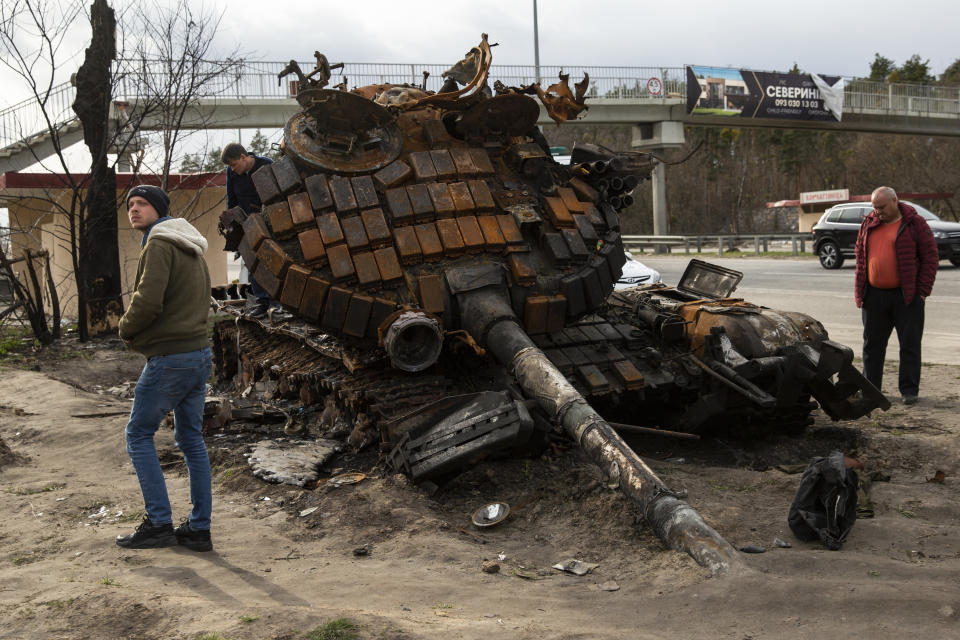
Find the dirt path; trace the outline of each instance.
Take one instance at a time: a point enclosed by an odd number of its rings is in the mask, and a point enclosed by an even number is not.
[[[686,556],[665,549],[637,520],[629,502],[603,487],[599,473],[571,451],[540,459],[490,462],[475,468],[432,497],[398,477],[371,477],[355,486],[307,491],[261,483],[247,471],[241,447],[229,431],[207,439],[215,469],[214,553],[196,554],[178,549],[131,551],[114,546],[113,536],[130,531],[142,514],[142,502],[121,436],[129,401],[82,391],[37,372],[3,368],[0,387],[0,464],[0,638],[196,638],[209,633],[224,640],[297,638],[327,620],[346,616],[359,624],[362,638],[778,638],[955,636],[960,628],[960,507],[957,502],[960,367],[930,366],[924,369],[924,398],[917,407],[895,409],[839,428],[820,417],[806,437],[766,439],[760,442],[712,441],[689,447],[670,441],[633,441],[667,483],[690,491],[690,501],[733,545],[762,544],[768,553],[744,556],[749,569],[741,575],[713,578]],[[836,552],[795,540],[786,526],[786,513],[800,477],[777,470],[775,465],[802,463],[835,447],[855,450],[868,469],[890,474],[890,481],[873,483],[874,518],[858,521],[843,551]],[[168,430],[157,438],[177,519],[188,510],[186,477]],[[467,523],[471,509],[493,499],[505,499],[517,508],[502,527],[480,531]],[[558,573],[549,565],[571,556],[600,564],[583,578]],[[480,563],[503,554],[498,575],[481,572]],[[774,536],[792,542],[792,549],[773,548]],[[926,482],[939,469],[947,475],[944,484]],[[365,544],[371,549],[368,557],[355,557],[352,550]],[[597,585],[614,581],[620,590],[604,592]],[[299,511],[319,507],[303,518]]]

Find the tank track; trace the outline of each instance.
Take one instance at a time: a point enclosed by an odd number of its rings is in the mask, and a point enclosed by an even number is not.
[[[219,379],[228,379],[240,373],[241,386],[245,386],[266,376],[277,381],[281,392],[288,395],[299,394],[302,399],[316,399],[332,393],[339,406],[350,410],[353,414],[366,413],[379,422],[393,420],[424,404],[437,400],[456,392],[456,383],[446,376],[435,373],[411,374],[399,377],[386,360],[352,371],[340,360],[310,348],[291,336],[266,331],[259,323],[241,320],[217,323],[214,336],[215,362]]]
[[[486,390],[501,390],[510,384],[501,368],[489,358],[468,354],[445,354],[431,371],[407,374],[392,368],[384,352],[367,352],[365,361],[359,363],[336,339],[313,332],[313,340],[308,339],[310,328],[298,329],[296,318],[278,326],[240,316],[235,320],[217,323],[214,338],[216,368],[221,380],[236,378],[242,387],[267,377],[278,382],[280,392],[290,398],[298,395],[305,406],[319,403],[331,393],[338,406],[354,416],[364,413],[378,426],[395,421],[426,405],[450,396]],[[609,309],[602,315],[592,315],[557,332],[534,336],[535,343],[585,397],[611,420],[691,431],[761,429],[792,433],[801,431],[813,421],[809,414],[818,406],[805,394],[794,404],[764,410],[730,393],[724,398],[725,411],[703,418],[687,409],[706,393],[725,393],[691,361],[686,350],[650,346],[657,343],[646,327],[632,324],[616,309]],[[637,408],[643,406],[643,416],[637,416]]]

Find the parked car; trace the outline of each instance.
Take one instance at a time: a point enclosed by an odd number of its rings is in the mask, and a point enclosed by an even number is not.
[[[862,220],[872,209],[870,203],[864,202],[838,204],[828,209],[813,227],[814,249],[823,267],[827,269],[839,269],[847,258],[853,258],[856,240]],[[919,205],[904,201],[912,206],[926,220],[932,231],[938,246],[940,260],[947,259],[956,266],[960,266],[960,223],[944,221],[930,211]]]
[[[623,268],[622,274],[620,278],[615,284],[614,290],[618,290],[639,285],[653,284],[661,282],[661,274],[655,270],[634,259],[632,255],[629,251],[625,251],[626,262]]]

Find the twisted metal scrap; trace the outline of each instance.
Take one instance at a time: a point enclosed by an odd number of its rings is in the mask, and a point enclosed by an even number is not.
[[[486,84],[492,60],[491,46],[488,42],[488,34],[483,33],[481,42],[470,50],[462,60],[448,70],[444,72],[443,77],[449,77],[455,80],[465,80],[472,73],[473,77],[461,90],[437,93],[412,102],[396,105],[398,109],[405,111],[425,106],[433,106],[461,110],[473,105],[478,100],[484,98],[483,89]]]
[[[278,87],[284,77],[288,75],[295,74],[298,79],[298,93],[310,89],[322,89],[328,85],[331,75],[331,70],[344,67],[344,63],[338,63],[331,65],[325,55],[315,50],[314,55],[317,63],[315,68],[307,74],[304,74],[297,61],[292,59],[285,68],[278,73]]]
[[[582,81],[574,85],[576,92],[571,91],[569,84],[569,75],[562,72],[558,73],[560,81],[549,86],[545,93],[537,82],[526,86],[513,89],[519,93],[537,95],[547,110],[549,117],[559,125],[568,120],[575,119],[582,112],[588,108],[585,103],[585,96],[589,83],[589,76],[586,72]]]

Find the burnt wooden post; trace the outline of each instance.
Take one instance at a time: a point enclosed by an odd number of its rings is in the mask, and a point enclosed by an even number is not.
[[[108,165],[107,155],[113,133],[110,126],[111,86],[110,63],[116,56],[115,36],[116,22],[113,9],[103,0],[94,0],[91,9],[92,42],[85,52],[85,59],[76,75],[77,94],[72,107],[83,125],[84,141],[93,157],[86,197],[80,207],[77,226],[78,236],[74,250],[74,263],[78,294],[78,322],[81,341],[91,336],[115,331],[122,312],[122,286],[119,259],[116,192],[117,188],[115,170]]]

